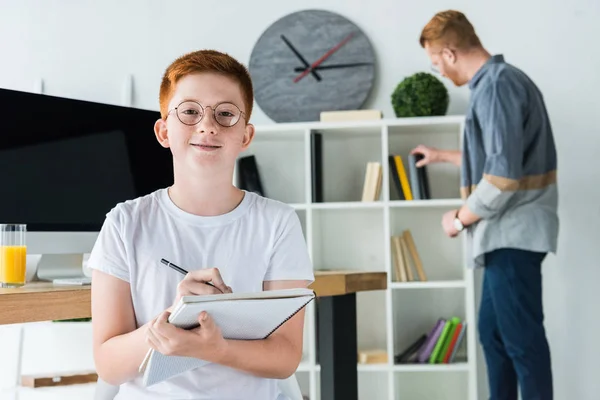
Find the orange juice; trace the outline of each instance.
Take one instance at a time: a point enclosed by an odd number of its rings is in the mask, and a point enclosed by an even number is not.
[[[26,277],[26,246],[0,246],[0,285],[3,284],[6,286],[17,286],[24,285]]]

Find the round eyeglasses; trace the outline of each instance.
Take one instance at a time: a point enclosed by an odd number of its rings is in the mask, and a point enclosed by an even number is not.
[[[190,100],[188,100],[181,103],[176,107],[169,111],[168,116],[175,109],[178,118],[184,125],[196,125],[202,120],[205,114],[205,108],[197,102]],[[239,109],[234,103],[224,102],[211,107],[214,119],[218,124],[224,127],[232,127],[239,121],[244,112]]]

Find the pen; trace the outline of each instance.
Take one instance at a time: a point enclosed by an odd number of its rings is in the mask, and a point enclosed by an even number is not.
[[[162,260],[161,258],[161,263],[179,272],[184,275],[188,274],[188,271],[187,271],[167,260],[163,258]],[[203,282],[206,284],[215,288],[216,288],[212,283],[208,282]]]

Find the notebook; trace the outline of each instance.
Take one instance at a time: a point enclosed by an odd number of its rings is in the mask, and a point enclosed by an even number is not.
[[[220,328],[224,338],[242,340],[254,340],[266,338],[273,332],[315,298],[314,290],[303,288],[264,291],[249,293],[234,293],[198,296],[183,296],[173,310],[169,318],[169,322],[184,329],[191,329],[198,326],[198,316],[203,311],[208,312]],[[149,386],[165,380],[184,372],[208,364],[207,361],[191,357],[167,356],[151,349],[138,369],[143,375],[143,385]]]

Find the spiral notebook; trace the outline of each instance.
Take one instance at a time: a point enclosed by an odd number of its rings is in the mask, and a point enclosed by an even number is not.
[[[249,293],[235,293],[200,296],[186,296],[182,297],[169,318],[169,322],[184,329],[191,329],[199,326],[198,317],[202,311],[207,311],[212,317],[220,328],[225,339],[252,340],[263,339],[267,337],[315,298],[314,290],[299,288],[264,291]],[[197,358],[174,356],[166,356],[151,349],[138,369],[143,375],[143,385],[148,386],[163,381],[181,373],[206,365],[208,362]]]

